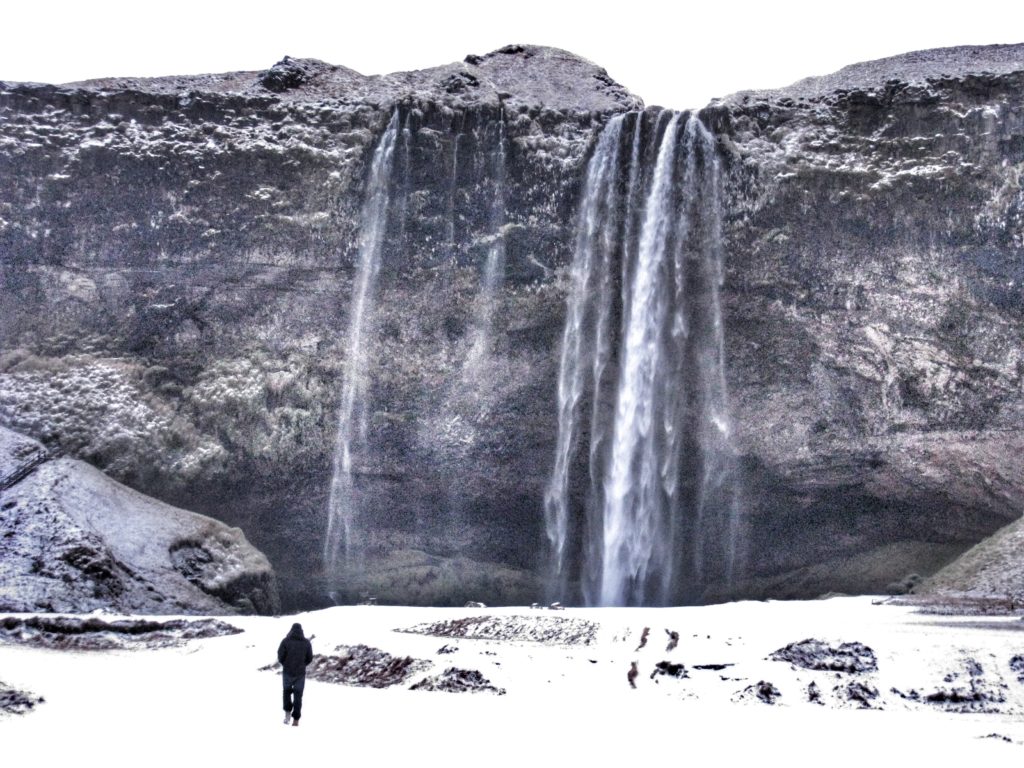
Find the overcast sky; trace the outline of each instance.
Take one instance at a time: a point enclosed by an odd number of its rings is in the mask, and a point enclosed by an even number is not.
[[[892,0],[841,0],[692,3],[675,0],[619,0],[613,3],[548,0],[378,2],[307,2],[303,0],[224,2],[209,0],[36,2],[7,3],[0,13],[0,80],[61,82],[116,75],[147,76],[266,69],[284,55],[317,58],[371,74],[422,68],[460,60],[468,53],[485,53],[512,42],[544,44],[568,49],[605,67],[611,76],[650,103],[679,108],[704,105],[710,98],[749,88],[784,86],[805,76],[829,73],[847,64],[919,49],[956,45],[1024,42],[1024,0],[974,0],[919,2]]]

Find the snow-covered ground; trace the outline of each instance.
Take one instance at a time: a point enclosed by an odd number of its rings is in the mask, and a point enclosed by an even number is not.
[[[1022,764],[1024,748],[1024,660],[1024,622],[1016,618],[935,617],[861,597],[799,602],[746,602],[694,608],[532,610],[528,608],[446,609],[372,606],[335,608],[290,618],[232,617],[229,622],[246,631],[152,650],[62,651],[0,642],[0,682],[46,699],[26,714],[0,714],[0,752],[4,765],[103,765],[133,763],[152,765],[598,765],[951,765],[966,759],[989,766]],[[335,647],[360,644],[423,661],[403,683],[380,689],[309,680],[300,728],[282,725],[279,676],[266,668],[293,621],[301,621],[318,654],[344,657]],[[878,670],[861,672],[813,671],[768,658],[775,650],[812,637],[833,647],[858,641],[874,651]],[[505,694],[409,690],[410,686],[451,667],[477,671]],[[394,631],[451,621],[456,633],[517,636],[510,640],[438,636]],[[686,677],[651,675],[661,661],[685,665]],[[763,680],[780,694],[770,706],[757,696]],[[638,669],[633,690],[626,677],[634,660]],[[680,634],[677,648],[667,651],[671,630]],[[813,681],[821,704],[809,701],[808,689]],[[645,626],[651,630],[645,647],[637,651]],[[457,622],[484,615],[495,621]]]

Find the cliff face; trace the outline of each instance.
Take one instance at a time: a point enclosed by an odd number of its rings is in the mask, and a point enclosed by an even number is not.
[[[1024,335],[1024,195],[1020,182],[1024,159],[1024,46],[997,46],[924,52],[860,65],[774,93],[738,94],[706,110],[731,161],[728,304],[733,403],[747,461],[753,549],[747,587],[761,594],[803,594],[817,589],[876,590],[914,573],[927,574],[964,548],[1022,513]]]
[[[80,458],[144,493],[240,526],[274,562],[288,607],[367,594],[408,602],[534,600],[542,567],[542,500],[555,452],[557,369],[581,185],[598,134],[610,117],[642,106],[597,67],[561,51],[513,46],[438,69],[373,78],[311,60],[285,60],[267,72],[152,80],[109,80],[63,86],[0,83],[0,422]],[[872,64],[779,92],[737,95],[701,111],[717,140],[724,176],[726,278],[723,292],[728,380],[743,478],[743,567],[735,582],[705,595],[798,595],[837,589],[877,589],[912,572],[928,572],[1017,515],[1024,504],[1022,361],[1024,250],[1024,48],[941,51]],[[341,580],[320,568],[344,376],[366,380],[366,420],[352,466],[366,538],[363,580]],[[397,109],[398,124],[380,264],[359,372],[350,357],[364,193],[375,148]],[[501,281],[487,283],[486,267],[501,248]]]

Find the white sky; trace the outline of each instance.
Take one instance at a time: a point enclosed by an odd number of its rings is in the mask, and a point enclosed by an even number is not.
[[[64,2],[38,0],[5,4],[0,16],[0,80],[62,82],[115,75],[148,76],[265,69],[285,55],[318,58],[371,74],[423,68],[460,60],[468,53],[485,53],[512,42],[550,45],[570,50],[605,67],[611,76],[650,103],[679,108],[704,105],[710,98],[749,88],[784,86],[805,76],[829,73],[847,64],[919,49],[954,45],[1024,42],[1024,0],[973,0],[918,2],[895,0],[779,0],[689,3],[681,0],[628,0],[580,2],[576,0],[475,0],[316,2],[305,0],[226,2],[191,0]]]

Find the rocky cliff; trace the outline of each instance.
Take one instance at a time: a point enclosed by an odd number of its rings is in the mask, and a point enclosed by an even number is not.
[[[281,609],[275,579],[269,561],[250,545],[241,531],[200,515],[175,508],[120,485],[81,461],[49,455],[43,445],[0,427],[0,528],[0,611],[30,612],[41,611],[79,612],[100,609],[152,614],[208,613],[275,613]]]
[[[599,68],[560,50],[511,46],[438,69],[376,77],[310,60],[286,59],[265,72],[150,80],[115,79],[68,85],[0,84],[0,422],[92,464],[137,490],[240,526],[273,561],[291,608],[370,595],[407,602],[516,601],[536,598],[543,565],[542,501],[555,453],[557,370],[583,178],[598,135],[611,117],[643,106]],[[1024,251],[1024,46],[931,51],[855,67],[777,92],[737,94],[700,111],[716,138],[723,174],[727,375],[742,476],[742,566],[733,582],[709,589],[702,599],[879,589],[912,573],[928,574],[1021,512],[1024,505],[1022,358]],[[359,580],[323,571],[322,547],[344,379],[357,374],[366,380],[365,424],[352,463],[366,545]],[[363,205],[374,150],[397,111],[398,124],[377,282],[358,372],[350,356]],[[485,266],[500,243],[502,280],[488,285]]]

